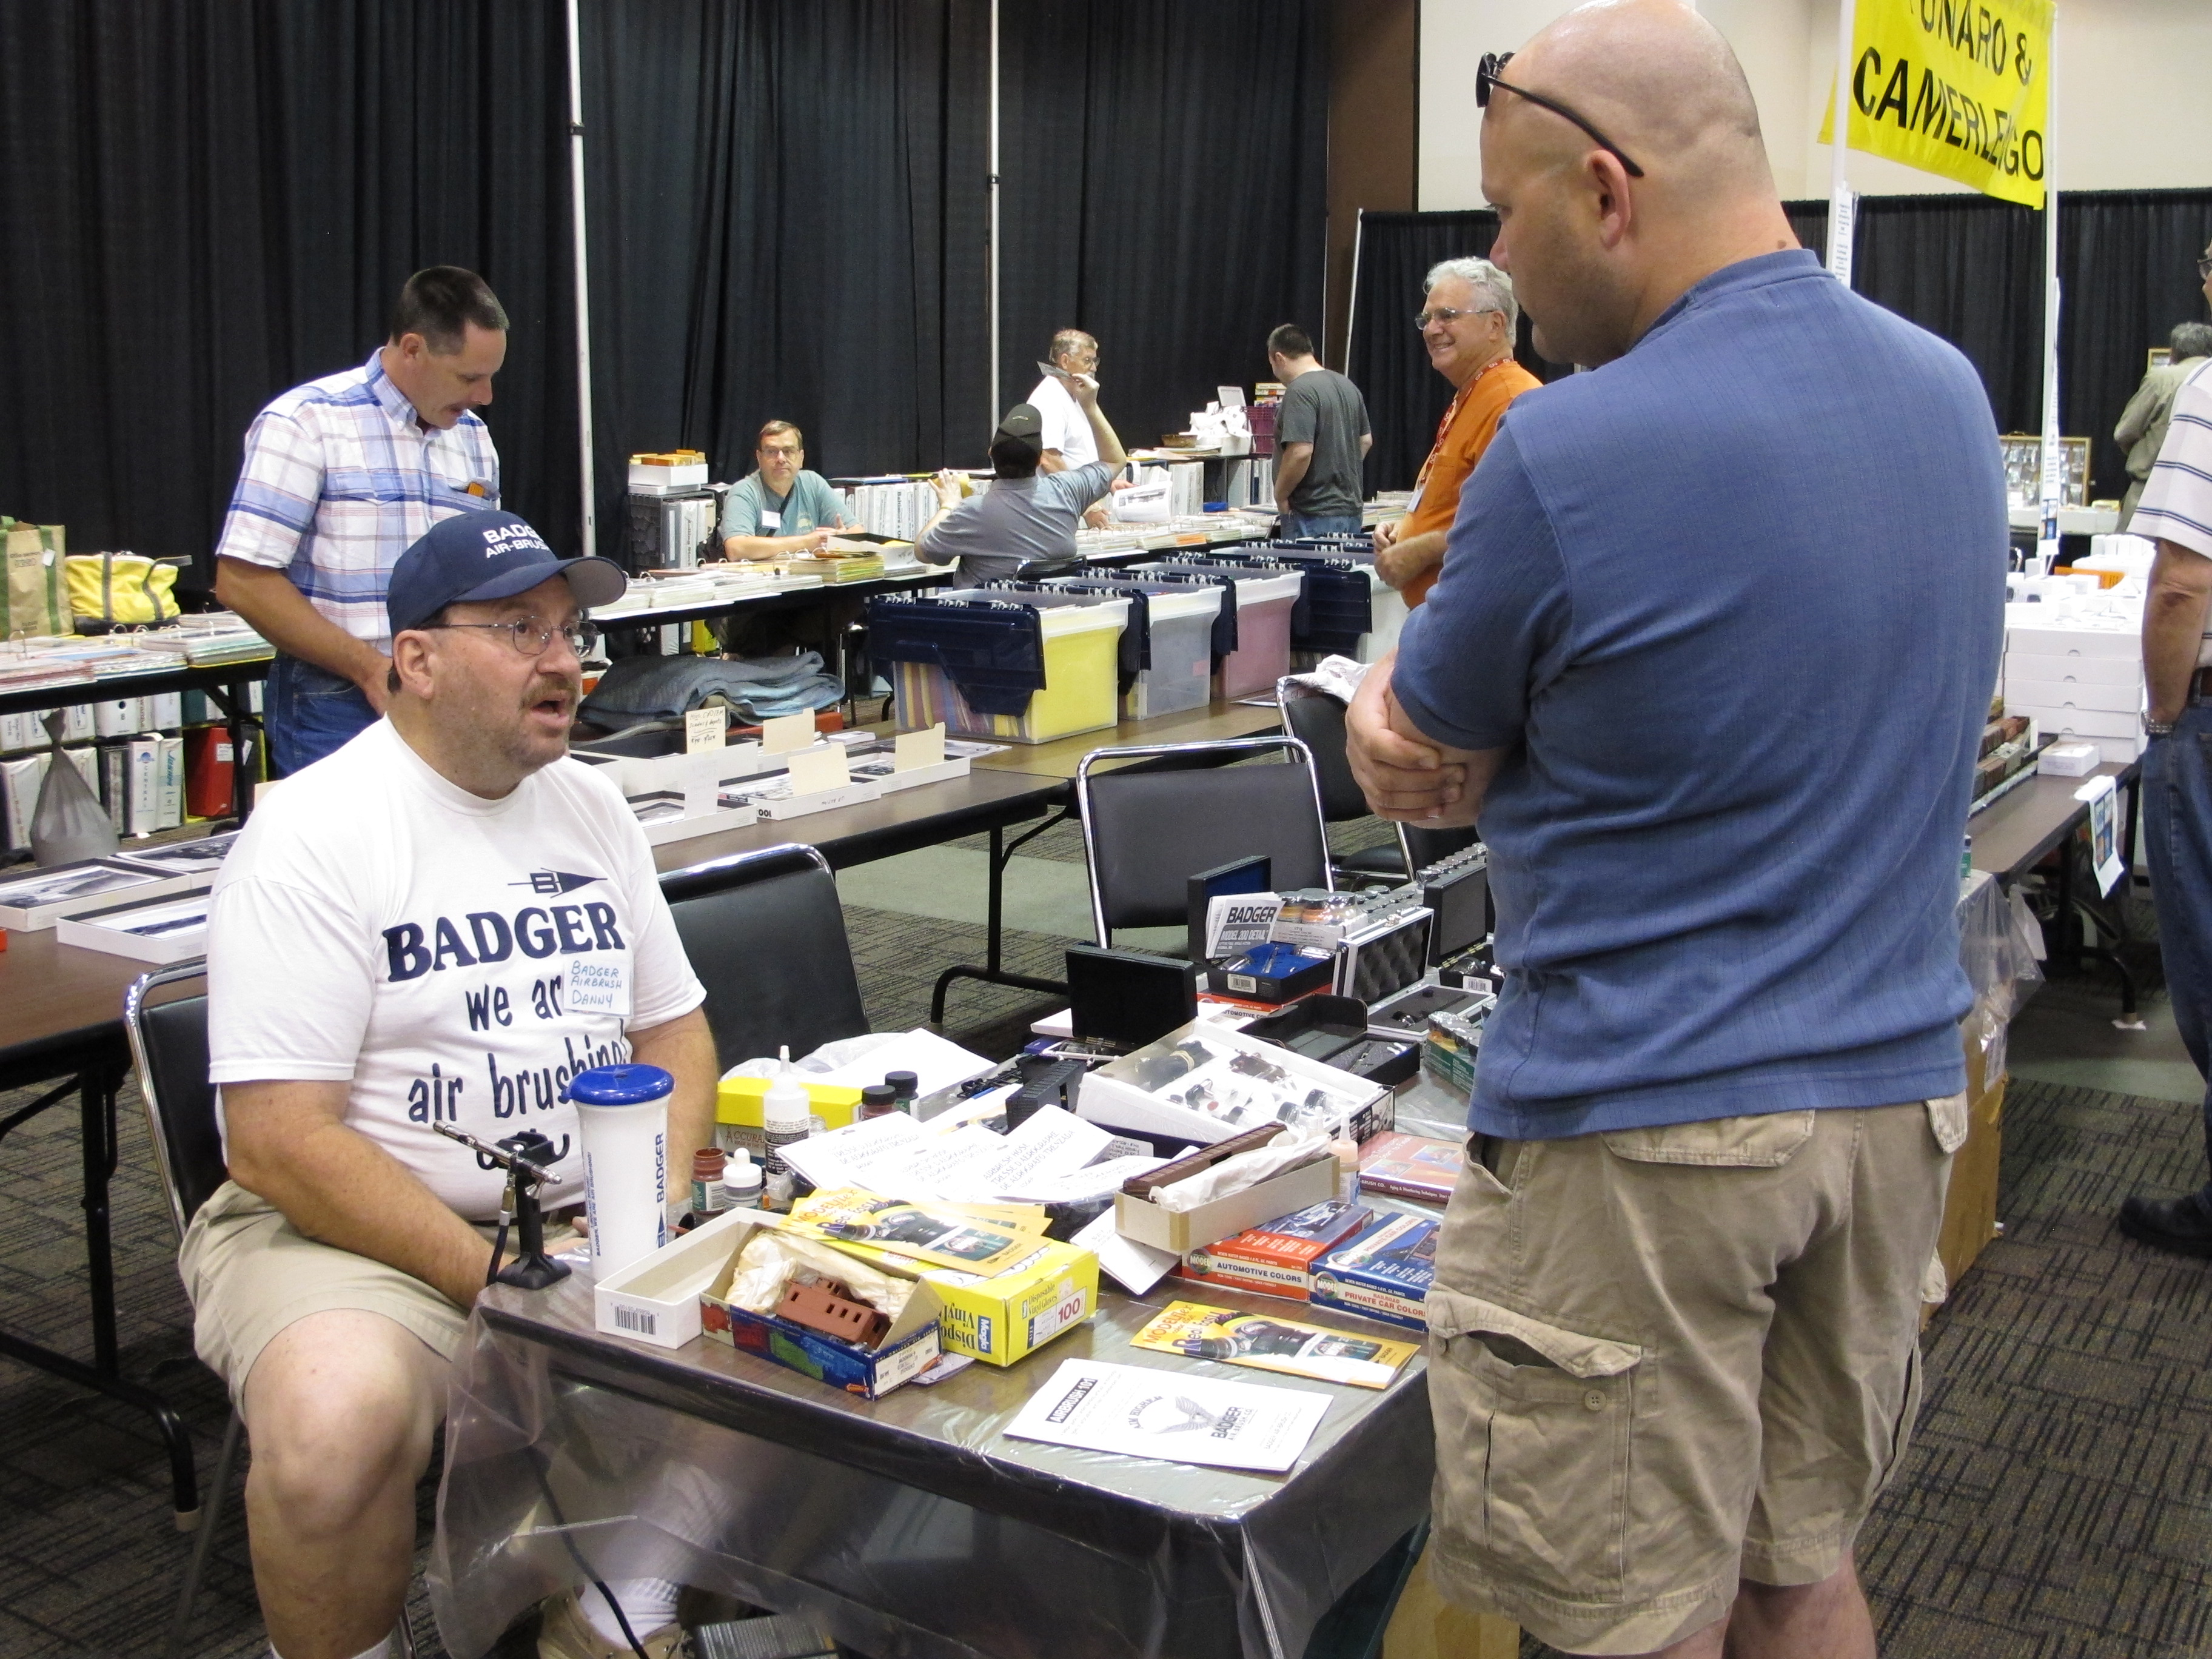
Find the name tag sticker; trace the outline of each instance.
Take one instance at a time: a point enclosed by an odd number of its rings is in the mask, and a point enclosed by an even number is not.
[[[763,511],[757,517],[762,532],[774,533],[781,532],[782,520],[781,513]]]
[[[571,1012],[629,1018],[633,1012],[629,959],[626,954],[588,954],[572,958],[567,971],[566,1004]]]

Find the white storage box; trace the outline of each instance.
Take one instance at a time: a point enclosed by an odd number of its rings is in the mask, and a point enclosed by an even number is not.
[[[2141,639],[2139,629],[2106,629],[2010,625],[2007,630],[2007,652],[2063,658],[2119,658],[2141,662]]]
[[[2073,738],[2134,738],[2141,734],[2141,717],[2135,712],[2121,713],[2096,710],[2023,708],[2009,711],[2034,717],[2043,736],[2057,740]]]
[[[731,1210],[600,1280],[594,1287],[595,1324],[599,1332],[672,1350],[701,1334],[701,1295],[711,1285],[750,1228],[762,1223],[761,1212],[752,1209]]]
[[[1390,1093],[1388,1088],[1211,1021],[1200,1019],[1080,1079],[1076,1100],[1077,1115],[1103,1125],[1210,1145],[1279,1119],[1275,1108],[1279,1100],[1300,1101],[1318,1088],[1327,1108],[1348,1127]],[[1238,1080],[1209,1090],[1217,1104],[1211,1109],[1186,1103],[1182,1097],[1198,1073],[1218,1078],[1225,1066]],[[1240,1056],[1255,1057],[1267,1070],[1237,1073],[1233,1062]]]
[[[2004,672],[2008,682],[2015,679],[2051,684],[2141,686],[2143,681],[2142,666],[2139,652],[2132,656],[2063,656],[2033,653],[2016,647],[2007,651],[2004,659]]]
[[[126,904],[59,919],[55,925],[58,941],[163,966],[204,955],[210,895],[204,894],[141,904]]]
[[[2083,776],[2094,770],[2103,758],[2094,741],[2075,739],[2051,744],[2039,757],[2037,770],[2043,775],[2069,777]]]
[[[2089,711],[2133,714],[2142,708],[2142,689],[2138,684],[2063,683],[2017,678],[2008,672],[2004,682],[2003,693],[2008,714],[2035,712],[2045,716],[2044,722],[2048,726],[2057,712]]]

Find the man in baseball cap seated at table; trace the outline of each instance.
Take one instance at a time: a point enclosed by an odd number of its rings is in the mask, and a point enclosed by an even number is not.
[[[1120,441],[1098,405],[1098,386],[1089,376],[1054,371],[1089,421],[1100,459],[1086,465],[1055,471],[1044,459],[1042,415],[1031,404],[1018,404],[1006,412],[988,447],[995,477],[986,493],[963,501],[957,476],[940,470],[933,480],[940,505],[916,544],[919,556],[934,565],[957,562],[959,580],[969,583],[1011,577],[1030,561],[1075,561],[1075,532],[1088,509],[1109,493],[1115,473],[1128,459]]]
[[[699,985],[675,933],[645,837],[617,790],[567,754],[592,606],[619,597],[626,579],[608,560],[560,557],[520,517],[477,511],[441,520],[400,557],[388,586],[393,659],[386,717],[282,784],[252,815],[214,891],[208,961],[210,1041],[230,1179],[194,1216],[179,1257],[200,1356],[222,1376],[243,1413],[253,1449],[246,1495],[252,1562],[272,1652],[284,1659],[383,1659],[403,1607],[416,1540],[415,1492],[445,1407],[449,1362],[488,1269],[504,1177],[434,1129],[447,1125],[489,1142],[532,1128],[566,1148],[543,1198],[556,1217],[583,1194],[574,1109],[561,1098],[568,1079],[589,1066],[635,1059],[672,1073],[672,1145],[709,1145],[715,1060]],[[605,1606],[568,1603],[550,1613],[542,1650],[571,1659],[629,1651]],[[635,1582],[611,1587],[655,1659],[676,1643],[672,1586]]]

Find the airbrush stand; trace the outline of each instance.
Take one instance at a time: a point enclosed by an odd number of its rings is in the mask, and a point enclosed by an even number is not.
[[[519,1253],[517,1259],[495,1273],[495,1281],[526,1290],[543,1290],[570,1274],[570,1266],[550,1259],[545,1253],[543,1212],[538,1188],[547,1177],[547,1166],[568,1156],[569,1138],[563,1136],[558,1146],[534,1129],[506,1138],[492,1146],[444,1124],[435,1124],[435,1132],[472,1148],[482,1170],[506,1170],[509,1178],[502,1206],[514,1216]]]

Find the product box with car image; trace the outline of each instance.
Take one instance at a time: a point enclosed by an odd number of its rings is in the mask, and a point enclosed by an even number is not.
[[[1426,1329],[1425,1303],[1434,1277],[1434,1257],[1440,1221],[1434,1217],[1390,1215],[1350,1243],[1325,1255],[1315,1269],[1310,1301],[1316,1305],[1331,1307],[1417,1329]]]
[[[1211,1020],[1200,1019],[1083,1077],[1077,1097],[1076,1112],[1088,1121],[1121,1130],[1209,1146],[1267,1123],[1317,1127],[1360,1138],[1391,1119],[1389,1088]],[[1288,1203],[1239,1224],[1252,1225],[1301,1206]]]
[[[1309,1299],[1314,1262],[1373,1221],[1373,1212],[1352,1200],[1332,1199],[1190,1252],[1176,1270],[1179,1277],[1298,1300]]]

